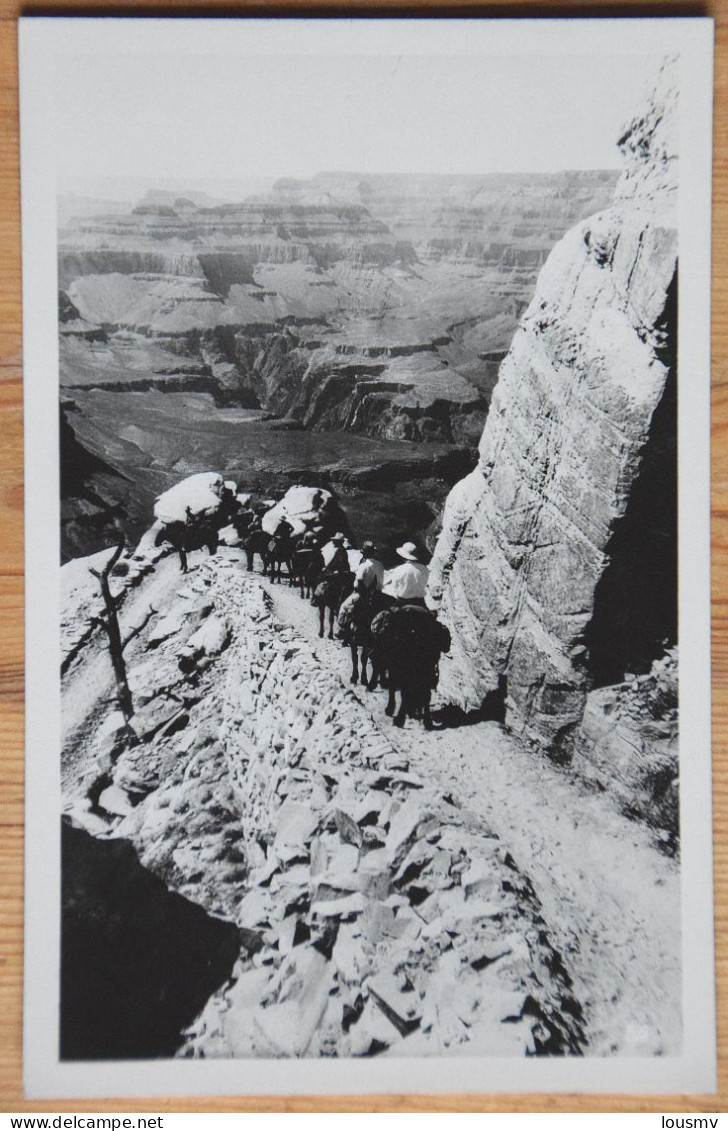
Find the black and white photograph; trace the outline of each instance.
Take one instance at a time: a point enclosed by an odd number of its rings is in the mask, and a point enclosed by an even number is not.
[[[481,1090],[708,1091],[715,1076],[711,895],[707,461],[708,457],[711,21],[699,19],[593,21],[28,19],[21,21],[29,624],[26,1082],[30,1095]]]

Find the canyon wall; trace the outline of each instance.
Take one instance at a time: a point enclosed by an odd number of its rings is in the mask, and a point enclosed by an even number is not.
[[[289,202],[335,199],[366,207],[396,238],[412,246],[419,262],[465,262],[498,269],[502,276],[501,285],[533,284],[533,271],[543,264],[552,246],[578,219],[609,204],[618,174],[610,170],[533,174],[398,174],[320,173],[309,180],[283,179],[274,184],[272,195]]]
[[[572,223],[604,203],[615,181],[614,173],[600,171],[551,175],[398,177],[324,174],[304,182],[281,181],[266,195],[226,204],[154,191],[126,211],[83,208],[58,231],[60,388],[68,402],[63,435],[68,465],[79,465],[64,496],[64,558],[103,547],[117,517],[131,539],[141,537],[154,496],[184,474],[220,466],[249,490],[273,491],[318,474],[320,485],[346,494],[354,528],[386,545],[399,545],[405,536],[429,541],[449,488],[472,466],[499,366],[550,246]]]
[[[453,634],[458,676],[451,689],[464,707],[480,707],[487,693],[498,685],[506,697],[506,721],[517,733],[560,756],[569,757],[590,686],[617,682],[629,671],[645,671],[676,632],[676,447],[677,87],[668,62],[646,109],[630,123],[619,142],[625,166],[610,207],[576,225],[551,252],[500,372],[481,442],[479,465],[449,496],[431,573],[431,594]]]
[[[570,174],[498,177],[372,177],[323,174],[309,181],[282,181],[267,195],[225,205],[203,206],[183,197],[162,203],[152,194],[133,210],[109,215],[80,215],[59,233],[59,285],[61,289],[61,383],[66,387],[140,388],[140,379],[166,389],[170,372],[182,386],[199,389],[203,380],[220,404],[257,405],[309,428],[349,430],[380,438],[473,444],[482,429],[495,372],[550,247],[574,221],[605,202],[614,182],[613,173],[601,171]],[[325,396],[311,394],[325,380]]]

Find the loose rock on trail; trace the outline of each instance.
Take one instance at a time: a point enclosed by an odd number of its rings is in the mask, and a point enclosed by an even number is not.
[[[519,745],[492,722],[426,732],[413,721],[398,732],[384,714],[385,696],[350,686],[348,650],[317,636],[317,612],[293,590],[246,573],[240,552],[223,548],[215,558],[193,552],[184,578],[174,558],[162,558],[131,580],[121,614],[131,627],[151,603],[161,610],[130,645],[128,661],[139,744],[126,748],[115,725],[109,672],[104,685],[103,654],[89,641],[77,647],[67,673],[64,712],[69,729],[66,793],[69,818],[95,835],[131,840],[143,865],[189,899],[239,927],[243,946],[230,982],[213,996],[180,1045],[184,1055],[517,1055],[556,1052],[647,1055],[673,1050],[680,1037],[670,1026],[679,962],[679,940],[665,928],[677,904],[677,871],[616,808],[608,796],[592,793]],[[97,685],[90,701],[84,673],[95,658]]]
[[[498,723],[484,722],[427,732],[411,720],[403,731],[396,731],[384,714],[385,697],[358,688],[355,694],[386,730],[393,745],[411,758],[411,765],[482,816],[508,847],[533,882],[574,981],[575,991],[585,1008],[590,1053],[640,1056],[675,1053],[681,1045],[680,1005],[681,961],[679,864],[658,851],[648,830],[620,813],[612,796],[594,789],[509,736]],[[277,614],[303,631],[310,631],[310,613],[286,589],[271,589]],[[316,643],[317,653],[348,679],[348,655],[338,644],[321,641]],[[445,672],[450,657],[444,656],[440,664]]]

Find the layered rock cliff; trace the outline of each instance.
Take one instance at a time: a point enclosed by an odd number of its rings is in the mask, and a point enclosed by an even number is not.
[[[548,250],[573,222],[604,204],[615,175],[600,171],[553,175],[397,177],[323,174],[308,181],[281,181],[265,195],[228,205],[199,197],[149,191],[137,207],[103,211],[98,202],[81,202],[59,232],[59,332],[60,384],[75,406],[69,418],[76,441],[116,476],[93,485],[103,510],[128,501],[127,535],[139,538],[145,526],[138,500],[146,501],[186,473],[224,466],[252,488],[266,490],[304,480],[320,468],[322,486],[345,488],[361,535],[397,545],[404,535],[426,538],[456,477],[472,466],[498,369]],[[100,508],[77,491],[65,498],[65,557],[102,547]],[[83,462],[69,432],[69,462]]]
[[[573,174],[499,177],[368,177],[324,174],[307,182],[280,181],[270,194],[234,204],[206,206],[187,199],[147,198],[135,209],[110,215],[82,215],[60,231],[59,282],[64,319],[61,326],[61,382],[66,387],[140,388],[140,379],[169,389],[168,373],[175,375],[174,387],[209,388],[220,402],[249,405],[253,396],[264,410],[292,416],[306,427],[351,430],[381,438],[472,443],[482,429],[497,360],[501,359],[548,250],[571,223],[603,203],[614,181],[609,171]],[[367,381],[342,380],[341,354],[351,368],[375,356],[381,364],[366,373]],[[226,334],[225,372],[210,363],[208,344]],[[325,397],[311,397],[312,378],[327,378]]]
[[[611,206],[575,226],[553,250],[540,274],[535,294],[502,365],[481,442],[479,465],[450,495],[433,564],[432,593],[453,633],[458,675],[454,692],[465,705],[478,707],[496,684],[506,696],[506,721],[517,732],[560,756],[569,756],[590,686],[618,682],[628,672],[645,671],[676,633],[676,481],[677,95],[670,64],[665,64],[647,108],[629,124],[618,143],[626,164]]]
[[[616,180],[616,172],[606,170],[538,174],[430,175],[337,173],[320,173],[310,180],[280,180],[273,186],[273,195],[286,201],[339,200],[363,206],[399,239],[413,246],[419,261],[452,259],[513,270],[514,279],[520,270],[532,279],[533,268],[542,265],[551,247],[575,221],[609,203]]]

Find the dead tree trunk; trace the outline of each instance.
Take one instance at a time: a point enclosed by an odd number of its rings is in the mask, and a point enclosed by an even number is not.
[[[132,697],[128,682],[123,650],[124,645],[122,641],[117,612],[117,603],[110,590],[109,577],[124,548],[123,542],[118,545],[101,572],[90,567],[90,572],[98,579],[105,607],[105,616],[98,618],[107,635],[111,660],[116,683],[119,705],[127,724],[134,713]]]

